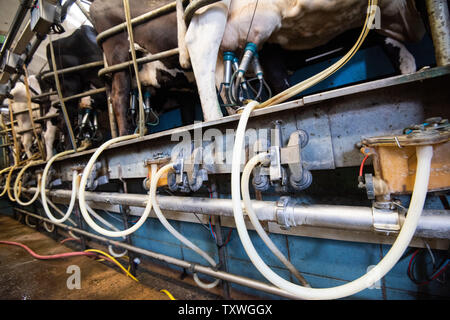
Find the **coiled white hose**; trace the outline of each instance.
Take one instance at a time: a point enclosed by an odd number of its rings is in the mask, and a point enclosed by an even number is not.
[[[150,200],[152,203],[154,211],[160,221],[167,230],[176,238],[205,259],[209,263],[214,267],[216,267],[216,262],[205,252],[198,247],[172,227],[170,223],[166,219],[162,213],[158,204],[156,200],[156,195],[157,185],[160,178],[163,174],[173,169],[173,164],[168,164],[159,169],[156,174],[151,176],[150,196]],[[194,281],[201,287],[205,289],[210,289],[214,287],[218,284],[220,280],[216,279],[213,283],[207,284],[203,283],[198,277],[196,273],[194,273]]]
[[[97,213],[86,203],[86,207],[89,213],[106,226],[115,231],[121,231],[111,223],[106,220],[101,216]],[[113,250],[113,246],[109,244],[108,249],[110,253],[113,257],[119,258],[126,255],[128,251],[126,249],[121,253],[117,253]],[[125,239],[125,236],[122,238]]]
[[[261,225],[257,216],[252,206],[249,190],[249,182],[251,173],[254,168],[258,163],[263,162],[269,159],[270,155],[267,153],[260,153],[249,160],[244,169],[242,176],[241,182],[242,196],[244,204],[244,207],[256,231],[261,238],[270,250],[288,269],[298,280],[300,284],[306,287],[310,287],[310,286],[305,279],[295,267],[283,254],[276,246],[272,241],[265,231]]]
[[[5,180],[5,186],[4,184],[3,190],[0,194],[0,197],[4,196],[7,191],[7,185]],[[0,175],[1,175],[5,172],[9,170],[9,171],[13,170],[14,166],[9,167],[5,168],[0,171]]]
[[[47,203],[62,217],[64,217],[65,214],[54,204],[51,200],[47,199]],[[44,221],[44,225],[45,229],[49,232],[52,232],[54,229],[54,224],[50,224],[53,226],[50,228],[46,227],[46,225]],[[81,238],[77,236],[70,230],[68,232],[70,236],[76,239],[80,239]],[[69,217],[67,220],[69,222],[75,227],[79,226]],[[41,199],[38,200],[42,203],[43,203]]]
[[[66,212],[62,218],[58,219],[54,217],[50,210],[48,206],[46,193],[45,188],[45,182],[46,172],[44,172],[41,184],[41,192],[42,204],[45,212],[49,218],[51,220],[56,223],[62,223],[66,221],[70,216],[73,210],[75,204],[76,198],[76,193],[78,188],[79,180],[79,175],[75,169],[72,176],[72,191],[69,206]]]
[[[28,202],[24,202],[20,200],[20,195],[18,190],[19,188],[19,184],[21,180],[21,178],[24,173],[30,166],[41,163],[42,161],[40,160],[38,161],[32,161],[22,168],[17,177],[13,186],[14,196],[18,204],[22,205],[23,206],[28,206],[32,204],[38,198],[40,190],[41,179],[41,175],[39,174],[38,173],[37,180],[37,185],[35,193],[32,197]]]
[[[74,207],[75,202],[76,198],[76,193],[78,185],[79,177],[76,170],[73,170],[72,181],[72,192],[69,207],[67,211],[62,218],[58,219],[54,217],[50,210],[48,206],[47,199],[46,190],[47,179],[50,168],[54,161],[63,156],[70,154],[74,152],[74,150],[68,150],[55,155],[48,161],[44,169],[41,182],[41,192],[40,190],[41,195],[42,203],[44,210],[46,214],[50,220],[56,223],[62,223],[66,221],[69,217]]]
[[[301,299],[337,299],[349,296],[357,293],[367,288],[380,279],[391,270],[401,257],[408,246],[415,232],[419,218],[422,212],[428,188],[429,177],[433,150],[432,146],[419,146],[416,148],[417,160],[417,168],[413,194],[408,212],[402,228],[397,238],[392,247],[383,259],[370,271],[363,276],[347,284],[331,288],[308,288],[297,285],[282,278],[271,270],[260,257],[253,245],[251,241],[244,221],[240,193],[240,165],[245,135],[245,131],[248,119],[257,104],[256,102],[251,102],[245,108],[240,119],[236,134],[235,143],[233,150],[231,183],[232,189],[232,198],[234,217],[239,237],[244,248],[247,254],[254,265],[261,274],[273,284]]]
[[[34,228],[34,230],[37,226],[37,224],[33,225],[29,222],[29,215],[25,215],[25,216],[24,220],[26,225],[31,228]]]
[[[90,216],[87,207],[85,195],[85,189],[87,182],[87,180],[97,159],[104,150],[113,144],[123,141],[128,140],[139,137],[139,134],[134,134],[132,135],[124,136],[115,138],[108,141],[98,148],[92,156],[84,169],[81,180],[78,193],[80,210],[87,224],[93,229],[97,232],[103,235],[111,237],[123,237],[132,233],[139,229],[143,224],[148,217],[150,213],[152,205],[149,200],[140,219],[131,227],[125,230],[121,231],[111,231],[103,228],[97,225]]]

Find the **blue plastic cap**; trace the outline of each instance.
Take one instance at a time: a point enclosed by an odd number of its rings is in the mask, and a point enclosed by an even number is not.
[[[236,57],[234,57],[233,62],[238,63],[239,63],[239,59]]]
[[[151,95],[150,91],[145,91],[144,94],[144,98],[150,97]]]
[[[229,51],[225,51],[227,52],[224,52],[224,61],[233,61],[234,58],[235,60],[235,56],[234,52]]]
[[[245,48],[246,51],[249,50],[253,52],[254,53],[258,52],[257,51],[257,47],[256,44],[252,43],[253,42],[249,42],[249,44],[248,42]]]

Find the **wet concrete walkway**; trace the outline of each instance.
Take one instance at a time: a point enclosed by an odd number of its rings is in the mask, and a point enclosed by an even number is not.
[[[82,256],[51,260],[38,260],[34,258],[23,248],[16,246],[0,244],[0,299],[36,300],[41,299],[79,299],[100,300],[104,299],[123,300],[135,299],[144,300],[169,300],[168,296],[156,290],[145,286],[133,280],[125,275],[101,263],[95,261],[91,258]],[[24,225],[10,217],[0,215],[0,240],[19,242],[27,246],[36,253],[40,255],[52,255],[72,251],[67,247],[60,244],[46,235]],[[68,266],[77,265],[80,269],[81,289],[69,289],[67,285],[68,278],[72,276],[73,272],[67,274]]]

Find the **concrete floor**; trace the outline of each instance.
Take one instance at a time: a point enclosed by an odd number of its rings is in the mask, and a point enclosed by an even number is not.
[[[80,299],[99,300],[103,299],[124,300],[130,299],[151,300],[170,300],[166,294],[159,292],[162,288],[149,287],[133,280],[123,273],[111,268],[88,257],[72,257],[54,260],[37,260],[22,248],[10,245],[0,244],[0,299],[38,300],[43,299]],[[22,224],[10,217],[0,215],[0,240],[19,242],[26,245],[36,253],[42,255],[50,255],[73,251],[67,247],[60,244],[48,236]],[[67,268],[72,265],[79,266],[81,273],[81,289],[68,289],[67,280],[72,274],[67,272]]]

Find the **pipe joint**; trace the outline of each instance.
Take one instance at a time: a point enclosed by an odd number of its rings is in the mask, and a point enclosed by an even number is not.
[[[372,213],[373,225],[374,231],[381,232],[398,232],[401,228],[400,224],[400,220],[398,211],[390,208],[385,208],[378,206],[374,205],[372,208]]]
[[[294,212],[295,202],[291,198],[287,196],[282,196],[276,203],[276,218],[278,223],[282,229],[287,230],[293,227],[297,226]]]

